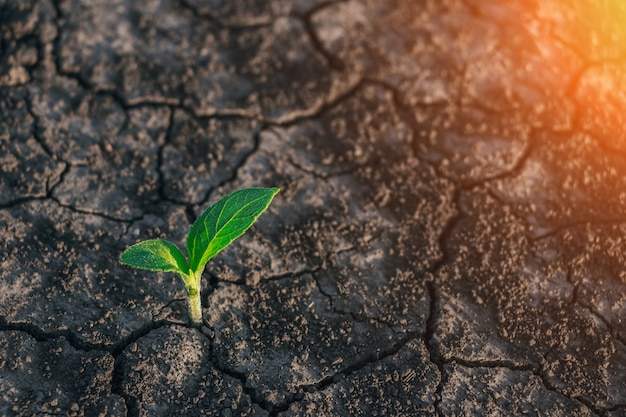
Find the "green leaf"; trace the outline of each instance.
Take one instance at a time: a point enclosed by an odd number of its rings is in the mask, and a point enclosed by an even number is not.
[[[190,260],[189,266],[192,271],[202,270],[210,259],[244,233],[268,207],[275,195],[279,192],[279,188],[248,188],[233,192],[205,210],[194,222],[187,237],[187,249]]]
[[[188,275],[189,271],[186,258],[179,248],[170,242],[159,239],[154,239],[141,242],[134,245],[125,250],[119,259],[120,263],[138,268],[152,271],[171,272],[176,272],[183,275]]]

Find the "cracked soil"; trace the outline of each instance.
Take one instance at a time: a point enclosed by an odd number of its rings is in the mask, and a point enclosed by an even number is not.
[[[0,0],[0,416],[342,416],[626,416],[626,76],[626,9],[620,2],[583,0],[533,2],[524,0],[111,0]],[[282,191],[251,230],[207,265],[202,294],[206,326],[199,330],[189,326],[183,290],[174,275],[137,271],[117,264],[121,251],[140,240],[162,236],[181,245],[191,222],[212,202],[232,191],[249,186],[279,186]]]

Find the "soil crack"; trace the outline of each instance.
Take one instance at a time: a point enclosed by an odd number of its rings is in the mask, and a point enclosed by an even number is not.
[[[252,149],[244,154],[241,159],[233,169],[231,175],[221,181],[213,187],[209,188],[199,204],[203,206],[206,205],[214,191],[236,180],[239,176],[239,172],[248,162],[252,156],[256,154],[259,150],[261,141],[261,133],[264,129],[264,126],[262,126],[253,134],[253,144]]]
[[[431,281],[426,284],[429,297],[429,312],[426,324],[426,330],[424,336],[424,342],[430,356],[430,362],[437,366],[440,376],[440,380],[435,392],[435,398],[434,407],[437,415],[440,415],[439,408],[442,398],[442,393],[445,386],[447,384],[448,376],[444,368],[444,361],[440,351],[434,339],[436,328],[436,324],[438,312],[438,307],[440,303],[440,297],[434,282]]]
[[[304,398],[304,392],[310,393],[318,391],[322,391],[328,387],[339,382],[354,373],[396,354],[412,340],[421,336],[418,333],[412,332],[406,334],[389,348],[375,352],[371,352],[365,355],[354,363],[340,370],[334,374],[326,377],[316,383],[307,385],[303,385],[299,387],[299,391],[283,402],[272,405],[268,411],[270,411],[270,417],[278,416],[279,413],[287,411],[291,405],[300,401]]]
[[[344,72],[346,68],[345,64],[328,51],[325,49],[314,28],[311,20],[314,13],[333,3],[326,2],[321,4],[320,6],[310,11],[304,16],[302,18],[305,30],[314,49],[322,58],[326,65],[337,72]]]

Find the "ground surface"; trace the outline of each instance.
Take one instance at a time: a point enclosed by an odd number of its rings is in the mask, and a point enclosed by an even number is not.
[[[404,0],[278,0],[0,1],[0,415],[417,416],[626,416],[626,122],[624,26],[617,9],[601,15],[582,1],[564,1]],[[282,189],[269,210],[245,236],[207,265],[203,293],[205,329],[189,328],[183,291],[174,275],[143,272],[118,265],[119,253],[138,240],[161,236],[182,245],[189,225],[204,208],[228,192],[247,186],[278,186]]]

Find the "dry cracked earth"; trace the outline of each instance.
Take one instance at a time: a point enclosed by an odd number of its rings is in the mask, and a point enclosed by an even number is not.
[[[387,0],[150,0],[144,1],[0,0],[0,416],[278,416],[626,416],[626,76],[626,13],[619,2],[583,0]],[[204,327],[199,331],[189,326],[184,293],[175,276],[133,270],[116,263],[122,250],[140,240],[161,236],[182,245],[191,222],[210,204],[231,191],[248,186],[279,186],[282,191],[252,229],[208,264],[203,280]]]

